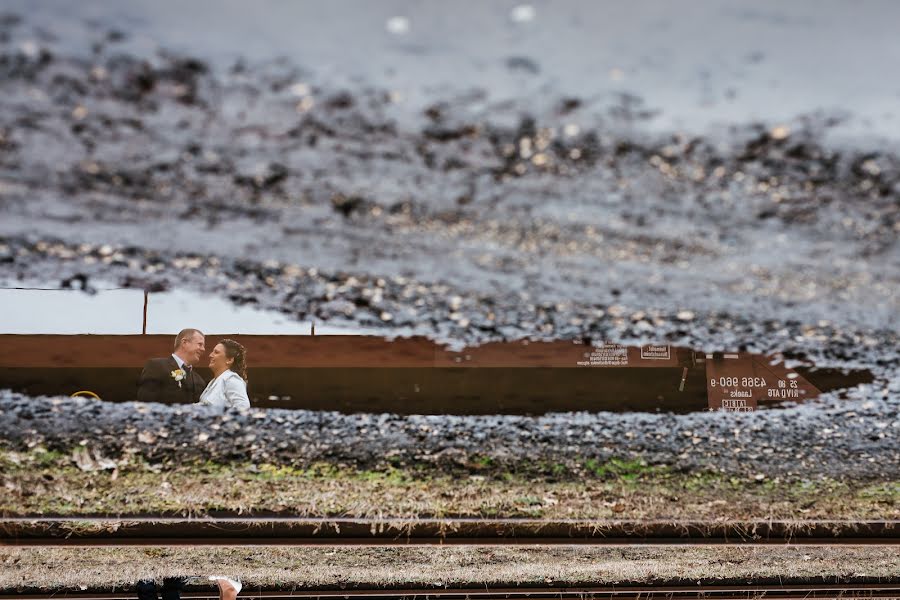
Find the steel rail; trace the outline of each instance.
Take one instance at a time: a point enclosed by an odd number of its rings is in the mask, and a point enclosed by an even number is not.
[[[732,546],[799,545],[808,546],[863,545],[900,546],[900,521],[731,521],[713,522],[691,521],[631,521],[513,519],[401,519],[258,517],[108,517],[30,517],[0,518],[0,546],[401,546],[424,545],[568,545],[619,546],[651,545],[662,546]]]

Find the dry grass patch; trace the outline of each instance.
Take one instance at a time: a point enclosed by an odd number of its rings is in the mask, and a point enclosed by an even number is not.
[[[709,520],[722,518],[796,520],[833,519],[900,519],[900,482],[783,481],[728,478],[713,474],[683,474],[655,468],[598,467],[578,480],[559,480],[506,473],[461,476],[441,472],[391,468],[380,471],[367,471],[324,464],[303,467],[237,464],[149,465],[131,457],[122,458],[109,470],[82,470],[71,456],[37,450],[27,453],[0,453],[0,512],[6,515],[121,515],[160,514],[197,515],[214,511],[280,513],[302,516],[343,516],[405,519],[419,517],[498,517]]]
[[[177,575],[194,576],[225,573],[242,578],[249,593],[258,588],[411,586],[415,587],[481,585],[594,584],[659,581],[734,581],[814,578],[820,581],[855,578],[896,579],[900,573],[900,554],[867,548],[611,549],[572,547],[490,548],[433,547],[429,548],[372,548],[352,549],[256,548],[252,549],[202,548],[170,549],[160,548],[72,549],[0,548],[0,590],[26,589],[61,590],[130,588],[140,579]]]

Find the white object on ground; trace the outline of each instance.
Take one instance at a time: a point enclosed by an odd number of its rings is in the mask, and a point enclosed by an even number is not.
[[[240,593],[241,589],[242,589],[242,585],[240,581],[236,581],[224,576],[209,576],[209,581],[216,581],[220,579],[224,580],[234,587],[236,593]]]

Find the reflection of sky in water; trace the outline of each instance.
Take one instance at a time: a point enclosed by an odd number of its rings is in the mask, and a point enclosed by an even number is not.
[[[233,0],[166,1],[117,3],[93,0],[65,3],[29,0],[6,0],[5,8],[22,12],[59,35],[62,41],[87,50],[91,41],[81,33],[81,22],[92,20],[129,33],[128,47],[151,55],[159,45],[207,58],[227,67],[239,56],[258,61],[284,56],[303,69],[305,81],[354,88],[369,85],[395,90],[402,99],[397,116],[418,114],[424,104],[479,88],[488,90],[487,103],[513,99],[536,111],[566,95],[580,96],[601,112],[621,92],[643,96],[649,107],[663,111],[653,125],[691,128],[756,119],[785,120],[816,110],[848,111],[855,116],[846,131],[900,136],[900,84],[893,74],[900,59],[900,2],[873,0],[861,4],[836,0],[749,0],[722,2],[718,0],[605,2],[590,0],[520,2],[464,0],[448,3],[407,0],[366,1],[248,2]]]
[[[0,334],[141,334],[143,307],[143,291],[136,289],[101,289],[108,286],[100,286],[101,290],[94,294],[70,290],[18,290],[0,289]],[[181,290],[149,294],[147,334],[174,334],[186,327],[194,327],[206,332],[252,334],[305,335],[310,333],[311,323],[295,321],[280,313],[260,310],[247,306],[237,306],[223,298]],[[316,323],[316,335],[342,334],[369,335],[378,332],[361,328],[343,327]]]

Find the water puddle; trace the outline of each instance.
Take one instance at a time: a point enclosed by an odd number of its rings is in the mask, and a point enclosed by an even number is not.
[[[765,356],[741,352],[706,353],[664,344],[629,346],[586,340],[494,342],[459,350],[441,346],[424,337],[386,338],[362,329],[317,326],[312,336],[310,324],[293,321],[284,315],[231,304],[226,300],[184,291],[149,293],[144,330],[144,294],[142,290],[112,289],[89,294],[71,290],[4,290],[0,290],[0,386],[33,395],[66,395],[87,391],[109,401],[130,401],[136,397],[136,383],[145,360],[170,354],[174,334],[184,327],[197,327],[206,332],[208,349],[221,337],[237,337],[248,349],[251,400],[254,406],[353,412],[417,414],[538,414],[569,411],[664,412],[682,413],[707,410],[741,412],[811,400],[825,392],[873,381],[870,372],[820,369],[778,356]]]
[[[239,332],[249,334],[306,335],[312,332],[313,323],[297,321],[281,313],[237,305],[224,298],[185,290],[155,292],[147,294],[146,327],[144,317],[144,291],[139,289],[117,287],[111,284],[93,284],[89,292],[80,291],[74,281],[75,289],[51,289],[35,284],[18,284],[18,289],[0,288],[0,303],[4,313],[0,319],[0,334],[149,334],[175,334],[186,326],[206,331]],[[381,332],[371,329],[315,323],[315,335],[375,335]]]

